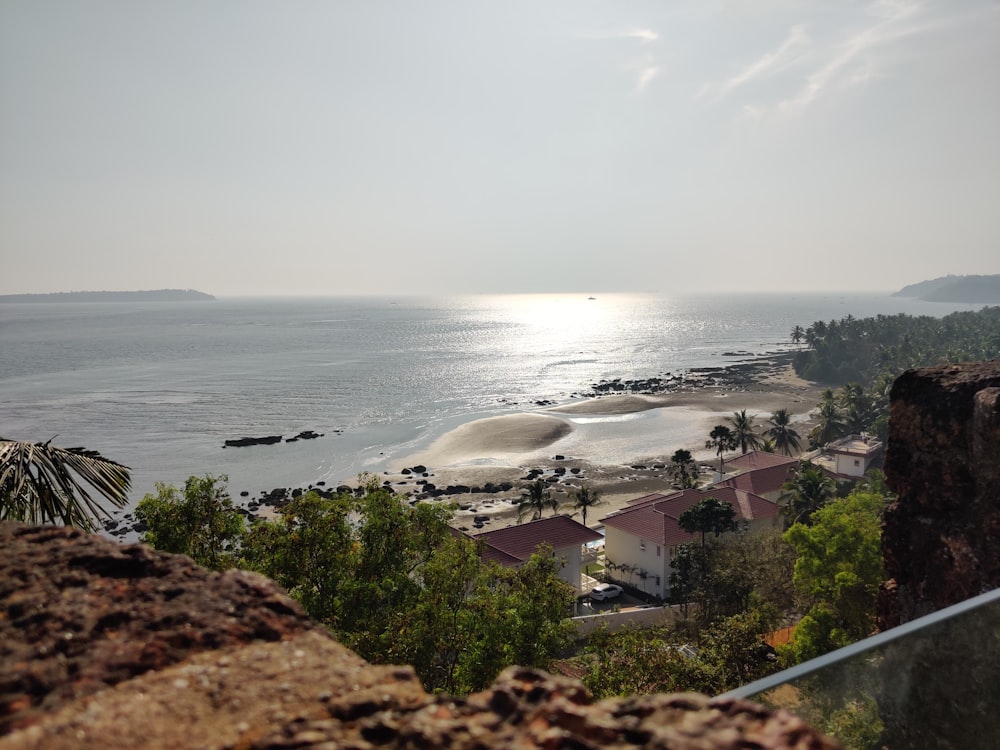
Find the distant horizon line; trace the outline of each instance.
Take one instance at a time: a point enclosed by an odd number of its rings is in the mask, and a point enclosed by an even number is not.
[[[676,291],[660,290],[579,290],[483,291],[384,291],[325,293],[253,292],[220,293],[203,291],[191,287],[187,288],[76,290],[66,290],[46,292],[0,292],[0,299],[7,297],[48,296],[94,294],[129,294],[175,292],[207,294],[217,299],[316,299],[354,297],[430,297],[511,296],[515,295],[528,296],[587,296],[597,299],[597,295],[630,295],[687,296],[729,294],[739,296],[764,295],[803,295],[818,296],[869,295],[894,294],[901,289],[847,289],[813,290],[785,289],[743,290],[711,289]]]

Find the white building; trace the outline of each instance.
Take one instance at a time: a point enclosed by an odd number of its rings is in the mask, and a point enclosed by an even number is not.
[[[697,541],[700,536],[685,531],[679,524],[680,515],[700,501],[711,498],[730,503],[734,509],[738,533],[779,527],[778,504],[750,492],[732,487],[716,487],[701,490],[687,490],[667,495],[656,493],[630,501],[630,506],[602,519],[605,529],[605,551],[609,577],[622,581],[653,595],[665,598],[669,595],[670,562],[676,557],[679,545]]]

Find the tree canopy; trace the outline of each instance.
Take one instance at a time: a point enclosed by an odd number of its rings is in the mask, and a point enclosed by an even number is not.
[[[960,311],[938,318],[929,316],[883,315],[860,319],[848,316],[840,320],[818,321],[807,327],[803,335],[809,348],[796,354],[794,364],[796,372],[806,379],[838,384],[854,382],[870,387],[884,374],[894,377],[907,368],[933,365],[941,362],[984,361],[1000,356],[1000,305],[974,311]]]
[[[796,522],[785,534],[785,539],[797,550],[793,581],[798,592],[810,607],[796,628],[792,642],[786,647],[785,656],[792,663],[806,660],[854,642],[871,634],[875,626],[875,606],[878,587],[882,580],[881,521],[887,498],[877,492],[855,490],[845,498],[835,500],[813,513],[811,526]]]
[[[157,549],[173,553],[188,555],[200,565],[216,570],[223,570],[233,566],[236,561],[234,554],[244,530],[243,518],[234,507],[226,488],[227,476],[189,476],[182,492],[172,485],[156,483],[157,494],[147,493],[136,507],[135,516],[147,529],[141,534],[141,540]]]
[[[347,493],[325,498],[311,491],[292,499],[274,520],[257,519],[248,530],[232,521],[232,509],[221,479],[190,477],[183,493],[163,484],[140,504],[147,529],[145,540],[158,548],[192,555],[198,561],[219,569],[235,563],[273,578],[301,603],[311,617],[328,626],[342,642],[373,663],[411,663],[427,689],[462,694],[485,688],[504,667],[514,664],[543,667],[569,644],[574,589],[558,576],[562,563],[544,547],[518,568],[506,568],[483,560],[481,545],[449,527],[450,510],[427,503],[407,504],[372,480],[364,483],[361,496]]]

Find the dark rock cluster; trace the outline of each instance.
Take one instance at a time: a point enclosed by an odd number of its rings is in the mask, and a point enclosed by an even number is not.
[[[245,447],[263,445],[270,445],[280,443],[283,439],[287,443],[292,443],[302,440],[307,440],[316,439],[324,436],[324,433],[318,433],[312,430],[306,430],[286,439],[281,435],[275,435],[256,437],[244,437],[224,440],[224,447]],[[339,434],[342,430],[335,430]]]

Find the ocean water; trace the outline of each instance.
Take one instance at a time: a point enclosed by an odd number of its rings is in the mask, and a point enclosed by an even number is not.
[[[231,298],[201,303],[72,303],[0,305],[0,436],[90,448],[133,468],[133,501],[152,490],[156,481],[180,484],[191,474],[227,474],[234,492],[351,481],[360,473],[401,469],[399,461],[454,427],[475,418],[534,410],[538,400],[565,402],[579,397],[603,379],[647,377],[735,361],[734,352],[760,354],[791,349],[790,330],[820,320],[898,313],[941,315],[978,306],[920,302],[881,295],[729,295],[672,297],[652,295],[552,295],[539,294],[427,298]],[[325,434],[320,439],[245,448],[223,448],[226,438],[296,434],[304,429]]]

